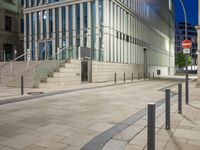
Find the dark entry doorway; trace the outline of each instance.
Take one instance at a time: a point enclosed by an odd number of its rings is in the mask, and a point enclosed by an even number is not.
[[[81,64],[81,78],[82,82],[88,82],[88,61],[82,61]]]
[[[144,74],[146,78],[148,75],[148,69],[147,58],[148,60],[147,55],[147,48],[144,48]]]

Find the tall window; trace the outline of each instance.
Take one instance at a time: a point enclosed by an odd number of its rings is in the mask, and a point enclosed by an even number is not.
[[[9,16],[5,16],[5,30],[8,31],[12,31],[12,18]]]

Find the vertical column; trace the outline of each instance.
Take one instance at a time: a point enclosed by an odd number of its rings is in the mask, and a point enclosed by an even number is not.
[[[128,25],[127,34],[129,37],[129,41],[126,43],[128,44],[127,47],[127,63],[130,64],[131,62],[130,63],[131,59],[130,61],[131,56],[130,45],[130,41],[131,33],[130,35],[131,31],[130,26],[131,18],[129,13],[127,17],[128,20],[127,21]]]
[[[103,16],[104,24],[103,22],[104,26],[103,32],[104,38],[103,37],[104,49],[104,61],[109,61],[110,55],[110,48],[109,44],[110,46],[109,37],[109,13],[110,15],[109,10],[109,5],[110,7],[109,2],[108,0],[103,0],[103,7],[104,13],[103,11]]]
[[[66,46],[69,50],[69,8],[70,7],[66,6]]]
[[[117,62],[117,56],[118,58],[117,50],[118,46],[117,41],[117,36],[116,38],[117,32],[117,6],[118,5],[114,4],[114,26],[113,24],[114,30],[114,45],[113,43],[114,47],[114,55],[115,53],[114,58],[114,62]]]
[[[40,11],[40,39],[43,40],[43,11]]]
[[[99,28],[100,30],[99,25],[99,0],[95,0],[95,6],[96,4],[95,8],[96,7],[95,11],[96,9],[96,43],[95,47],[96,53],[95,51],[96,55],[96,59],[99,60],[99,33],[100,35]]]
[[[32,50],[32,15],[33,14],[29,13],[29,49]]]
[[[27,2],[28,1],[24,0],[24,8],[26,8]]]
[[[121,8],[117,6],[117,23],[118,37],[117,41],[118,45],[118,63],[121,63],[121,38],[120,40],[121,32],[121,22],[120,24],[121,20]]]
[[[59,19],[59,48],[62,48],[62,7],[59,7],[59,17],[58,15]]]
[[[32,4],[30,3],[33,1],[29,0],[28,0],[29,2],[29,6],[30,8]]]
[[[124,63],[124,39],[123,41],[124,37],[124,33],[123,35],[124,31],[123,32],[124,28],[124,16],[123,9],[120,8],[121,11],[120,12],[121,17],[120,24],[121,24],[120,28],[121,36],[122,36],[121,41],[121,57],[120,60],[121,58],[121,63]]]
[[[50,33],[49,24],[49,10],[46,10],[46,14],[47,12],[46,17],[46,38],[49,39],[49,31]]]
[[[53,23],[53,27],[52,40],[53,38],[52,45],[52,51],[53,57],[55,55],[56,51],[56,46],[55,48],[56,42],[56,34],[55,36],[56,32],[55,34],[56,31],[55,26],[56,26],[55,21],[55,16],[56,18],[55,13],[55,8],[51,11],[53,12],[52,17]]]
[[[83,47],[84,45],[84,16],[83,3],[80,3],[80,46]]]
[[[90,48],[91,48],[91,1],[88,1],[87,11],[88,17],[88,23],[87,36],[87,47]]]
[[[128,50],[127,44],[128,44],[126,39],[128,34],[127,33],[127,18],[128,20],[126,12],[124,9],[123,13],[123,17],[124,19],[123,24],[123,28],[125,36],[124,40],[123,38],[124,44],[124,55],[123,60],[124,58],[124,63],[127,63],[127,48]]]
[[[24,14],[24,54],[26,52],[27,48],[27,26],[26,25],[28,20],[27,19],[26,14]]]
[[[113,37],[114,37],[113,34],[114,33],[113,30],[114,30],[113,27],[113,3],[111,0],[110,5],[110,59],[111,57],[110,61],[113,62],[114,60],[114,51],[113,48],[114,50]]]
[[[73,15],[73,58],[76,59],[77,57],[77,50],[76,37],[76,5],[74,4],[72,9]]]
[[[37,30],[38,26],[37,28],[38,23],[37,12],[34,13],[35,23],[34,21],[35,29],[35,59],[37,62],[38,58],[38,35],[37,37],[38,32],[37,34],[38,28]]]

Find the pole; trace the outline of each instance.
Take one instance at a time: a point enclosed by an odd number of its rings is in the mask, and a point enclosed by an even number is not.
[[[138,80],[140,80],[140,74],[138,72]]]
[[[126,79],[125,78],[125,72],[124,75],[124,84]]]
[[[166,89],[165,92],[165,112],[166,110],[165,117],[165,128],[166,130],[170,130],[170,89]]]
[[[149,79],[150,81],[150,76],[151,76],[149,71]]]
[[[189,104],[189,90],[188,86],[189,88],[188,75],[188,54],[186,54],[186,68],[185,83],[185,96],[186,104]],[[188,36],[187,30],[188,32],[187,21],[187,17],[186,10],[184,5],[183,0],[180,0],[181,6],[182,6],[185,20],[185,40],[187,40]]]
[[[114,75],[114,81],[116,85],[116,72]]]
[[[155,150],[155,111],[156,105],[153,103],[149,103],[148,106],[148,123],[147,121],[148,126],[147,126],[148,128],[147,131],[148,129],[147,133],[148,131],[147,136],[147,150]]]
[[[132,83],[133,81],[133,71],[132,73]]]
[[[181,114],[182,114],[182,85],[180,82],[178,85],[178,113]]]
[[[21,78],[21,95],[24,95],[24,79],[22,75]]]

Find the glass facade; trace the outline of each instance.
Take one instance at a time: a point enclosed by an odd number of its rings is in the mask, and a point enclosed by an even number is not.
[[[153,0],[96,0],[83,2],[78,0],[73,3],[66,0],[28,0],[24,2],[24,9],[26,29],[25,35],[27,39],[26,48],[30,48],[33,52],[33,60],[45,59],[59,51],[57,49],[65,47],[71,50],[71,57],[74,59],[78,59],[80,54],[78,49],[81,47],[89,47],[92,51],[92,60],[117,63],[134,64],[144,64],[144,48],[149,50],[147,51],[148,59],[148,64],[152,66],[161,66],[170,68],[174,68],[174,12],[172,0],[167,1]],[[64,59],[68,57],[67,52],[62,55]],[[29,18],[29,12],[33,17]],[[36,9],[31,9],[33,7]]]

